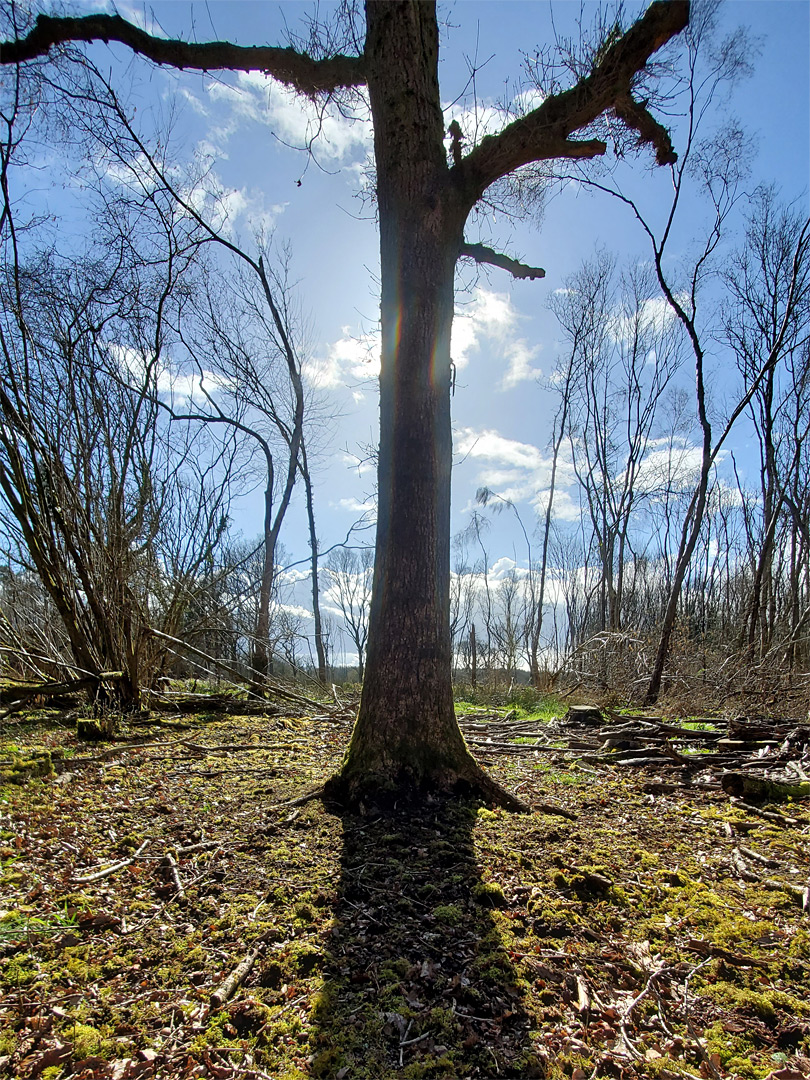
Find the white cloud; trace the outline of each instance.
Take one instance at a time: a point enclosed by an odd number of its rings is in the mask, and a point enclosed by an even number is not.
[[[302,367],[304,377],[311,386],[318,389],[333,389],[351,383],[379,377],[380,367],[380,330],[358,335],[351,334],[351,327],[342,327],[342,337],[328,346],[325,356],[311,358]],[[363,399],[362,391],[356,391],[354,395],[356,402]]]
[[[198,157],[206,163],[216,161],[228,160],[229,156],[227,152],[223,149],[207,139],[198,141],[196,149]]]
[[[537,87],[529,87],[515,94],[508,108],[503,105],[478,99],[471,106],[461,102],[444,103],[443,108],[446,131],[452,120],[457,121],[462,131],[462,152],[467,153],[486,136],[499,133],[502,129],[519,117],[524,116],[540,105],[546,97]],[[445,141],[449,148],[452,140],[448,133]]]
[[[293,585],[310,580],[310,570],[293,566],[276,572],[276,579],[280,584]]]
[[[341,456],[348,467],[360,477],[376,472],[376,462],[373,457],[359,457],[355,454],[346,453]]]
[[[525,340],[521,339],[511,343],[506,350],[506,354],[509,360],[509,366],[502,382],[503,389],[508,389],[523,381],[537,379],[541,374],[541,368],[531,367],[531,361],[536,357],[540,350],[540,345],[529,347]]]
[[[456,306],[452,330],[451,356],[457,371],[465,368],[470,363],[470,354],[487,347],[488,351],[506,362],[506,369],[501,385],[503,389],[508,389],[527,379],[534,379],[540,371],[531,364],[539,351],[539,346],[529,346],[525,339],[516,337],[515,331],[522,317],[514,306],[508,294],[495,292],[479,286],[474,289],[471,299]],[[310,385],[324,390],[378,377],[380,368],[381,337],[378,329],[362,334],[353,334],[348,326],[343,328],[341,337],[327,347],[325,354],[311,359],[304,367],[304,374]],[[355,401],[362,400],[362,390],[354,393]]]
[[[118,369],[121,379],[134,387],[142,387],[148,378],[154,380],[154,387],[160,397],[167,398],[173,404],[181,403],[182,407],[188,407],[194,403],[195,394],[199,399],[197,405],[204,408],[205,400],[199,389],[204,385],[208,393],[231,386],[230,380],[211,371],[195,372],[180,372],[161,362],[155,370],[154,358],[117,342],[106,342],[105,349],[107,354]]]
[[[210,114],[204,102],[196,95],[191,92],[188,88],[181,85],[175,89],[175,93],[193,109],[199,116],[208,117]]]
[[[664,487],[670,490],[692,486],[701,467],[702,453],[701,447],[682,439],[664,438],[650,441],[636,478],[636,489],[639,493],[652,494]]]
[[[515,560],[509,557],[502,557],[497,559],[488,572],[491,582],[496,582],[507,578],[517,567]]]
[[[155,37],[164,38],[168,36],[154,17],[153,12],[144,4],[131,3],[126,0],[83,0],[83,9],[87,10],[119,15],[127,21]]]
[[[219,146],[226,141],[245,123],[254,123],[269,127],[280,141],[298,149],[311,147],[317,159],[325,164],[335,166],[366,158],[371,146],[372,136],[368,103],[360,96],[352,116],[347,116],[331,103],[325,105],[311,101],[271,77],[259,72],[238,72],[235,82],[215,81],[205,87],[210,102],[226,110],[226,118],[211,133],[211,140]]]
[[[490,488],[504,499],[515,503],[528,502],[539,512],[544,512],[547,504],[552,462],[551,458],[534,445],[506,438],[493,429],[478,431],[472,428],[463,428],[455,434],[454,449],[460,460],[473,459],[479,463],[475,485]],[[554,501],[554,513],[557,518],[573,519],[581,515],[566,489],[575,479],[570,461],[561,453],[558,459]]]
[[[295,617],[306,619],[311,619],[313,616],[311,610],[301,605],[293,604],[287,604],[283,603],[278,605],[278,610]]]
[[[367,499],[362,502],[352,497],[339,499],[337,502],[330,503],[330,505],[356,514],[371,515],[376,513],[376,502],[372,499]]]
[[[537,470],[543,466],[543,456],[537,447],[506,438],[494,430],[477,431],[472,428],[463,428],[457,434],[455,440],[455,451],[462,456],[500,462],[514,468]]]
[[[537,108],[544,102],[546,95],[537,87],[530,87],[516,94],[514,101],[514,106],[519,113],[523,115]]]
[[[248,228],[252,234],[265,235],[272,233],[277,219],[286,209],[287,203],[266,204],[264,192],[255,188],[230,188],[221,183],[215,173],[210,172],[205,186],[197,186],[192,191],[185,193],[184,197],[195,212],[215,230],[232,238],[239,227]]]
[[[637,314],[618,311],[610,321],[607,332],[618,343],[631,341],[637,333],[658,337],[674,324],[676,316],[663,294],[643,300]],[[680,301],[686,302],[687,298],[683,296]]]
[[[541,369],[532,366],[531,362],[539,352],[540,346],[530,346],[524,338],[516,337],[516,330],[523,318],[514,306],[509,295],[477,286],[470,301],[457,305],[452,331],[451,354],[457,369],[462,369],[470,363],[470,352],[480,351],[484,346],[507,361],[507,368],[500,385],[503,390],[510,389],[522,381],[537,378]]]
[[[469,351],[480,348],[481,338],[502,344],[513,332],[520,316],[507,294],[493,292],[478,285],[474,291],[471,301],[457,305],[454,317],[451,344],[451,355],[458,370],[466,367],[469,362]]]

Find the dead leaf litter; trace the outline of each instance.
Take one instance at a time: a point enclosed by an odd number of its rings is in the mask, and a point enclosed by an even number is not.
[[[810,1077],[810,938],[807,906],[810,799],[764,803],[727,793],[721,778],[731,771],[800,782],[807,749],[772,724],[758,740],[668,733],[646,718],[568,718],[566,725],[518,719],[502,712],[464,717],[466,738],[494,775],[535,809],[519,816],[441,798],[364,814],[338,813],[309,797],[337,769],[351,725],[334,717],[184,716],[178,731],[158,722],[129,733],[131,741],[87,749],[56,718],[10,725],[1,732],[14,760],[40,763],[25,782],[0,788],[0,1072],[30,1080],[136,1080],[189,1077],[363,1080],[484,1077],[708,1077],[795,1080]]]

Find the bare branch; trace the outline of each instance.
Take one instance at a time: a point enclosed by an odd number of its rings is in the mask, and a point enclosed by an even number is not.
[[[549,97],[536,109],[511,123],[497,135],[486,137],[452,172],[461,191],[472,206],[490,184],[528,163],[555,158],[593,157],[605,153],[606,145],[600,140],[576,141],[569,136],[585,128],[607,110],[623,106],[627,116],[622,118],[646,140],[654,142],[659,159],[664,146],[658,127],[652,132],[649,125],[658,123],[636,102],[629,111],[627,105],[634,79],[652,55],[687,25],[690,6],[688,0],[655,0],[640,19],[610,47],[590,75],[582,79],[571,89]]]
[[[482,244],[462,243],[459,254],[464,257],[468,257],[480,264],[489,264],[505,270],[517,279],[528,279],[532,280],[545,277],[545,269],[530,266],[513,259]]]
[[[615,115],[628,127],[637,132],[640,145],[651,144],[655,150],[657,164],[662,166],[675,164],[677,159],[668,130],[655,119],[647,109],[645,104],[637,101],[628,93],[617,98],[614,107]]]
[[[25,38],[0,44],[0,64],[18,63],[46,55],[54,46],[79,41],[119,42],[158,64],[184,69],[262,71],[309,96],[365,84],[364,58],[338,55],[318,60],[294,49],[269,46],[238,46],[228,42],[193,43],[152,36],[117,15],[96,14],[82,17],[54,17],[42,14],[38,16],[34,27]]]

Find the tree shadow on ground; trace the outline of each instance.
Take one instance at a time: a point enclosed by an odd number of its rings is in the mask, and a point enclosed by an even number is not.
[[[494,909],[506,905],[500,888],[483,881],[472,839],[477,807],[457,800],[435,799],[366,816],[341,812],[344,841],[334,918],[325,946],[323,987],[312,1014],[312,1076],[352,1080],[363,1078],[531,1077],[544,1075],[529,1041],[529,1019],[522,1008],[517,977],[495,925]]]

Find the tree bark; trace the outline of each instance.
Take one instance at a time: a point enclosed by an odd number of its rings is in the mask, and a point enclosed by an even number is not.
[[[381,255],[381,330],[379,501],[374,581],[366,672],[358,718],[337,788],[354,798],[404,786],[451,789],[461,783],[493,797],[497,787],[471,757],[455,718],[451,678],[450,601],[450,478],[452,454],[450,403],[450,335],[454,304],[454,276],[466,214],[449,185],[438,84],[438,33],[433,5],[371,1],[367,6],[368,86],[374,124]],[[517,807],[520,803],[503,791],[497,801]]]

